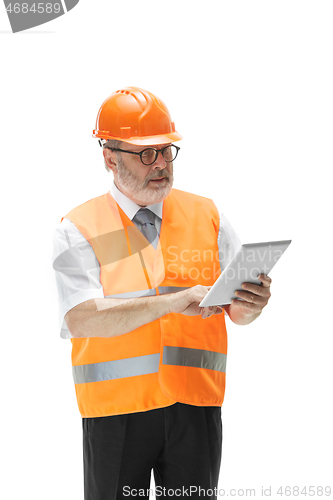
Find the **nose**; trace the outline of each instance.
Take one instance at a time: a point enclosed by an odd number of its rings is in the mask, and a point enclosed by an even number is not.
[[[161,151],[162,150],[158,150],[158,154],[156,159],[152,166],[154,168],[164,169],[167,165],[167,163],[164,158]]]

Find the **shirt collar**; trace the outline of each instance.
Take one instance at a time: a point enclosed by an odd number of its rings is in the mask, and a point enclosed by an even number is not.
[[[141,207],[134,202],[130,199],[118,189],[116,185],[112,182],[110,193],[120,207],[131,221]],[[147,206],[153,213],[162,219],[163,200],[161,202]]]

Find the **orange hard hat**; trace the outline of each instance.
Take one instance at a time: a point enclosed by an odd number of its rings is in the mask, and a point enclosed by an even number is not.
[[[175,125],[165,104],[157,97],[150,92],[136,87],[126,87],[113,93],[104,101],[99,110],[96,122],[96,127],[93,131],[93,137],[104,139],[110,139],[123,141],[127,143],[138,145],[163,144],[181,140],[182,136],[175,130]]]

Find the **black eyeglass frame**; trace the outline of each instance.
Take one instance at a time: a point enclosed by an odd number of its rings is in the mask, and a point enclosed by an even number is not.
[[[156,148],[152,148],[150,147],[143,150],[139,152],[135,152],[126,150],[124,150],[117,148],[106,147],[111,150],[114,151],[118,151],[131,154],[138,155],[140,156],[141,163],[147,166],[151,165],[156,162],[156,161],[158,157],[158,154],[160,151],[164,159],[167,163],[170,163],[174,161],[178,155],[178,153],[181,148],[173,144],[172,144],[158,150]],[[148,150],[154,150],[155,152],[155,158],[153,162],[149,163],[148,164],[143,162],[142,158],[142,154]],[[176,149],[176,153],[175,157],[171,160],[166,160],[166,159],[163,154],[166,149],[172,146]]]

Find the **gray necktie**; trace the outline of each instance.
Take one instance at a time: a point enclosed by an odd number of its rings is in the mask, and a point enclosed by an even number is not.
[[[156,249],[158,242],[158,234],[155,225],[155,216],[153,212],[146,208],[142,208],[135,214],[134,220],[138,222],[142,225],[141,230],[142,233],[147,239],[154,247]]]

